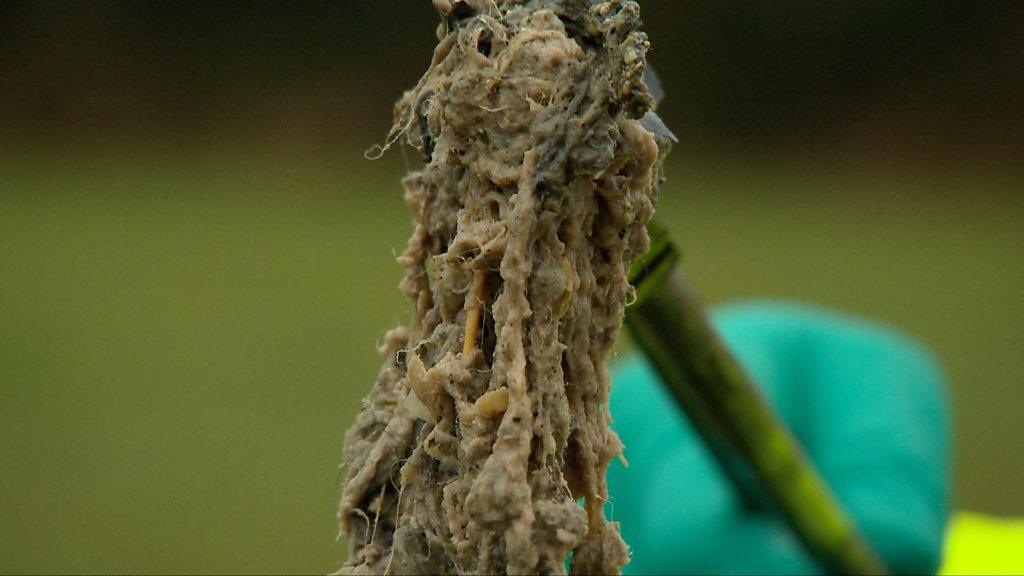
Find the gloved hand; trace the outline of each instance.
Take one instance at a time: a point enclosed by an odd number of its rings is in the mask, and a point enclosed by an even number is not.
[[[838,497],[893,573],[935,573],[939,567],[949,502],[949,423],[942,375],[923,347],[892,331],[843,316],[792,305],[750,304],[721,310],[715,317],[716,325],[734,353],[801,442]],[[610,500],[606,512],[618,522],[634,554],[626,574],[714,573],[809,574],[822,572],[781,520],[771,514],[745,512],[730,485],[644,358],[635,355],[615,368],[611,403],[614,425],[625,443],[629,469],[614,462],[609,470]]]

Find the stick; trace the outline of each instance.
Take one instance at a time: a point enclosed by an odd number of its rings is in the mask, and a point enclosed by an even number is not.
[[[653,249],[631,269],[630,280],[637,289],[637,302],[627,310],[626,323],[639,347],[643,350],[677,403],[683,409],[749,508],[774,508],[780,511],[810,554],[833,574],[883,574],[887,571],[783,422],[776,415],[714,330],[699,301],[676,268],[681,256],[667,232],[654,222],[649,226]]]
[[[467,317],[465,330],[463,355],[468,356],[476,346],[481,321],[483,301],[487,299],[486,270],[478,269],[474,271],[472,293],[469,297]]]

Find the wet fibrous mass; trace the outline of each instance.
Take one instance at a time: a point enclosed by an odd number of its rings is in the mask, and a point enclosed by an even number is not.
[[[343,572],[382,574],[615,574],[630,557],[617,525],[606,518],[606,470],[624,449],[610,425],[608,359],[634,291],[625,277],[630,262],[649,248],[645,225],[652,215],[659,182],[660,139],[650,130],[653,101],[643,78],[649,46],[636,2],[624,0],[433,0],[442,17],[438,44],[424,78],[396,104],[396,121],[389,143],[401,140],[421,150],[426,166],[404,178],[405,198],[415,218],[415,230],[399,262],[407,270],[401,287],[414,304],[411,322],[388,333],[381,349],[384,366],[344,444],[346,478],[338,517],[350,551]]]

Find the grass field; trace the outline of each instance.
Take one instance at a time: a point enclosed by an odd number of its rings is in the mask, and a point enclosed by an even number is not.
[[[411,230],[398,183],[399,163],[289,159],[266,154],[203,157],[138,152],[90,157],[48,155],[0,159],[0,572],[329,572],[344,554],[335,537],[336,480],[341,438],[378,369],[375,347],[386,329],[406,319],[406,306],[395,288],[401,272],[392,259]],[[919,335],[935,348],[948,366],[957,413],[958,503],[989,512],[1024,513],[1024,355],[1024,182],[1010,178],[927,176],[866,176],[850,168],[782,169],[766,164],[741,169],[738,161],[672,166],[660,213],[686,246],[688,274],[711,303],[759,296],[809,301],[884,319]]]

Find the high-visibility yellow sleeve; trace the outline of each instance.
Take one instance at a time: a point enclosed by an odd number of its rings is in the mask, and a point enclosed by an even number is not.
[[[954,517],[947,539],[945,558],[941,574],[949,576],[984,574],[994,576],[1024,574],[1024,519],[1011,520],[994,518],[972,513],[959,513]]]

